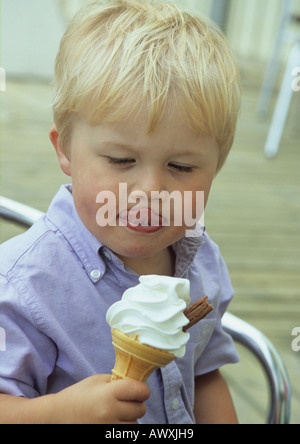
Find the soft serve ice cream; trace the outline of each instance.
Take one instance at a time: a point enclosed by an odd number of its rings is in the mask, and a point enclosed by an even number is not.
[[[182,358],[185,353],[185,348],[190,336],[189,333],[183,331],[183,327],[187,325],[189,321],[184,314],[185,309],[190,305],[190,284],[188,280],[179,278],[151,275],[139,277],[140,284],[135,287],[128,289],[123,295],[122,300],[112,305],[108,311],[106,319],[112,329],[116,329],[131,337],[138,337],[139,342],[168,352],[178,358]]]

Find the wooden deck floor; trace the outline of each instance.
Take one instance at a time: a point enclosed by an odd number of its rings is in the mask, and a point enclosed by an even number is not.
[[[255,113],[261,77],[254,72],[243,71],[244,96],[243,107],[236,140],[234,148],[224,169],[216,179],[206,213],[205,221],[209,233],[220,246],[229,268],[237,296],[229,310],[256,326],[267,335],[279,350],[285,361],[293,387],[292,423],[300,423],[300,354],[292,351],[291,347],[293,327],[300,327],[300,145],[299,117],[300,113],[300,92],[295,98],[278,157],[272,160],[265,159],[263,152],[269,121],[258,123]],[[1,194],[45,211],[59,186],[69,180],[59,171],[57,162],[47,134],[52,121],[50,106],[50,86],[44,83],[32,82],[15,82],[7,84],[7,93],[1,93]],[[267,397],[263,376],[256,362],[241,350],[242,363],[226,369],[225,374],[232,388],[241,423],[257,423],[264,422]],[[0,241],[18,233],[19,229],[1,223]]]

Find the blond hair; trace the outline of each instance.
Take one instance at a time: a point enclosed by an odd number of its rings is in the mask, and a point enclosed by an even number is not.
[[[167,2],[140,0],[113,0],[104,2],[96,1],[79,11],[69,26],[62,40],[56,62],[55,93],[53,104],[55,122],[58,128],[63,147],[68,145],[74,116],[81,115],[92,125],[98,124],[102,121],[111,122],[133,117],[147,106],[149,117],[148,131],[153,131],[167,110],[177,107],[187,125],[203,135],[215,136],[220,146],[219,170],[222,166],[233,144],[240,101],[239,73],[230,48],[221,32],[210,20],[196,17],[189,13],[182,11],[174,4]]]

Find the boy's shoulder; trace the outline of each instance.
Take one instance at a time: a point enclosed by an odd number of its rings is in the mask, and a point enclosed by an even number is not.
[[[58,248],[58,245],[56,233],[57,229],[49,226],[45,216],[39,220],[28,230],[22,234],[7,241],[0,245],[0,255],[1,259],[0,266],[0,274],[4,276],[9,275],[12,271],[20,266],[25,273],[26,268],[31,269],[36,265],[38,266],[42,261],[47,261],[49,249]]]
[[[0,246],[0,254],[1,258],[0,267],[0,274],[5,277],[17,275],[22,276],[32,275],[42,269],[45,270],[50,266],[53,270],[53,265],[59,268],[63,251],[63,244],[67,245],[68,243],[62,234],[60,225],[68,224],[68,217],[72,218],[71,211],[72,197],[64,185],[54,197],[46,214],[36,221],[32,227],[22,234],[7,241]],[[57,224],[54,217],[58,217]]]

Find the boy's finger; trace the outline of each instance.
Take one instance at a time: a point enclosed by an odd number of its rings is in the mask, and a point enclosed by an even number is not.
[[[130,401],[143,402],[147,400],[150,396],[150,390],[146,384],[138,381],[130,380],[120,380],[112,382],[115,386],[116,394],[116,398],[120,401]]]
[[[120,402],[119,407],[119,417],[120,421],[130,421],[132,422],[137,420],[138,419],[143,417],[146,413],[146,407],[145,403],[141,402],[137,402],[131,401],[133,402]]]

